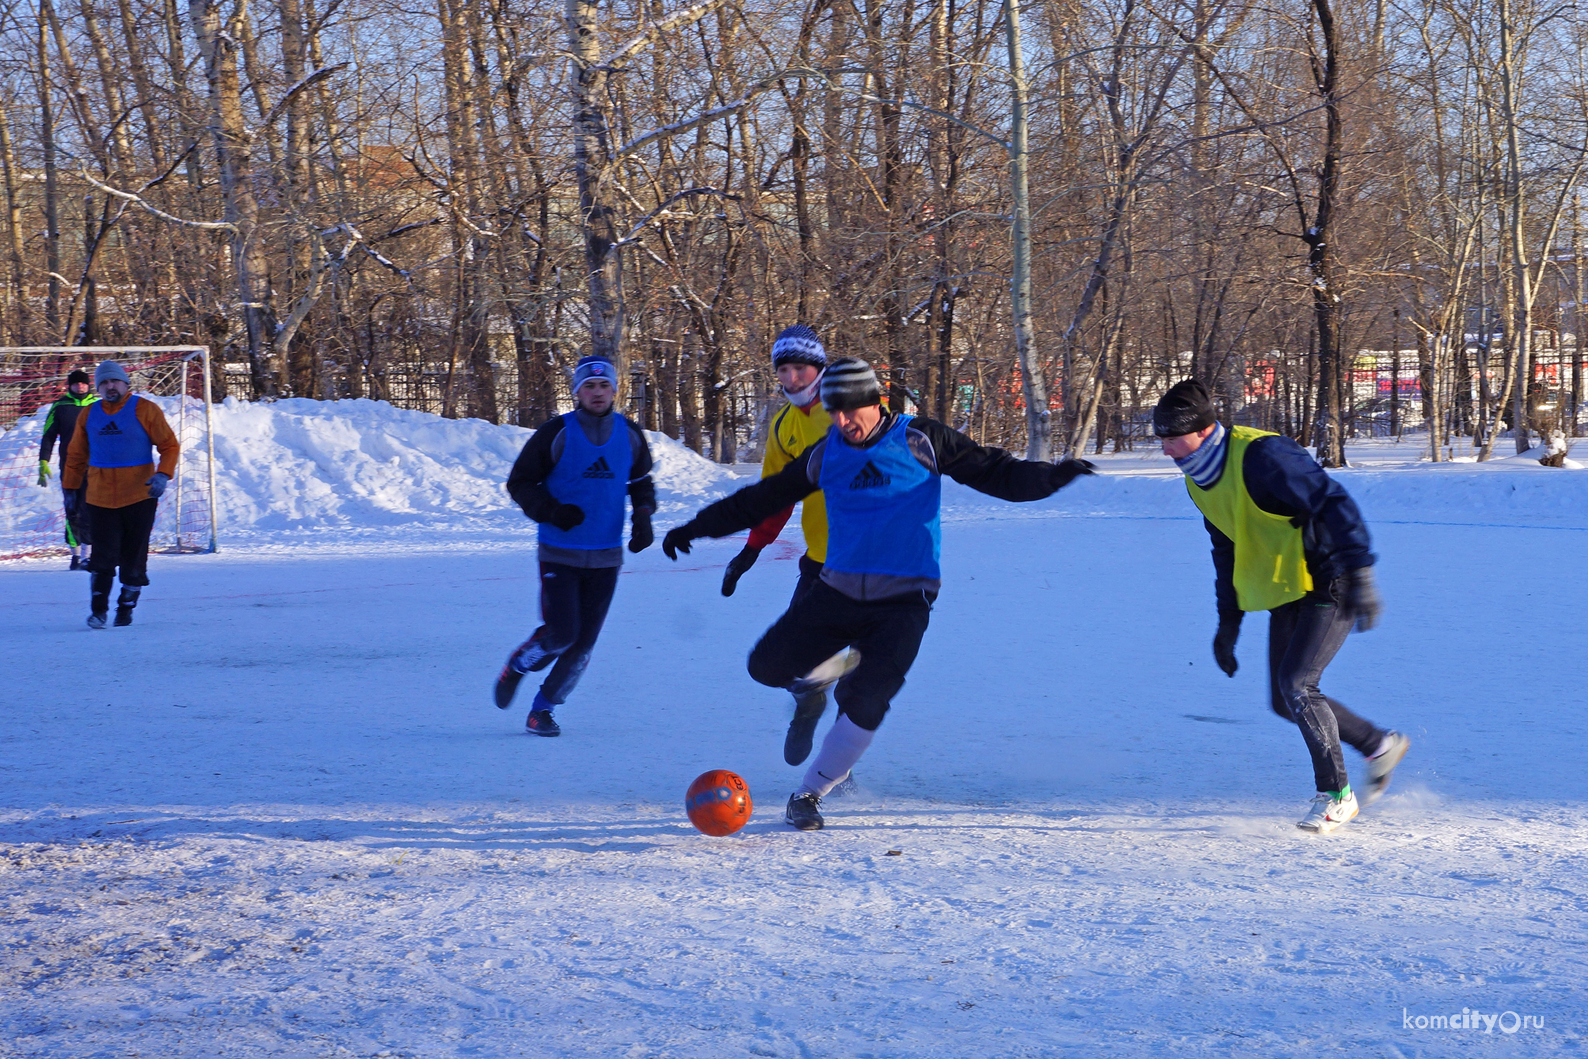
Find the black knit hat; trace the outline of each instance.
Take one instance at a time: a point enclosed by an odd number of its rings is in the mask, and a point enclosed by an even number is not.
[[[821,382],[821,403],[826,411],[848,411],[881,403],[881,389],[877,375],[870,365],[856,358],[842,357],[829,364]]]
[[[801,324],[796,324],[785,329],[778,335],[773,345],[772,360],[774,368],[786,363],[808,364],[820,368],[828,364],[826,352],[816,332],[809,327]]]
[[[1211,425],[1216,421],[1211,396],[1203,385],[1195,379],[1187,379],[1173,386],[1158,402],[1153,413],[1154,433],[1160,437],[1174,437],[1195,433]]]
[[[86,385],[92,385],[92,378],[89,373],[80,369],[76,369],[68,374],[66,381],[68,387],[77,383],[82,383]]]

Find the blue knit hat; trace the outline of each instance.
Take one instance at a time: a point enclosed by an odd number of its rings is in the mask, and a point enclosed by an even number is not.
[[[578,361],[574,369],[572,390],[576,393],[584,383],[592,379],[607,379],[615,388],[617,384],[615,367],[611,361],[599,356],[587,356]]]
[[[94,376],[94,383],[95,387],[108,380],[115,380],[123,382],[130,386],[131,381],[125,369],[119,364],[110,360],[105,360],[100,363],[96,369]]]
[[[827,355],[818,335],[808,326],[797,324],[783,330],[777,337],[773,345],[772,358],[774,369],[785,363],[809,364],[823,369],[827,364]]]

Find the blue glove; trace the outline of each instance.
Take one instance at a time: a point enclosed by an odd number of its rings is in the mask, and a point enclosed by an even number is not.
[[[170,480],[169,476],[163,473],[157,472],[146,482],[151,498],[158,499],[162,496]]]

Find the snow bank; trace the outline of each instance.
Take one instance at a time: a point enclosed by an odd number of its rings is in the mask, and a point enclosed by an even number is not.
[[[451,420],[370,400],[242,402],[229,398],[213,410],[221,541],[267,545],[401,538],[419,531],[445,531],[456,540],[473,532],[493,539],[535,532],[504,491],[507,475],[530,430],[471,419]],[[1543,467],[1519,456],[1484,463],[1427,463],[1416,445],[1371,441],[1352,445],[1353,468],[1337,472],[1371,522],[1391,522],[1588,528],[1588,473]],[[943,517],[950,522],[1067,517],[1194,520],[1198,517],[1171,462],[1150,450],[1096,457],[1100,472],[1041,503],[1010,505],[945,480]],[[716,465],[662,434],[650,433],[662,526],[670,525],[753,478],[757,468]],[[36,449],[43,411],[0,436],[0,448]],[[55,497],[41,489],[21,497],[46,513],[54,512]],[[176,414],[176,398],[156,398],[170,417]]]
[[[319,401],[291,399],[270,403],[245,403],[229,398],[215,409],[217,488],[223,534],[272,534],[280,531],[422,527],[446,524],[517,530],[526,529],[523,517],[506,493],[505,481],[530,429],[495,425],[476,419],[451,420],[370,400]],[[664,514],[699,505],[731,490],[735,473],[699,456],[664,435],[650,433],[659,499]]]
[[[1370,523],[1397,523],[1588,528],[1588,475],[1571,468],[1545,468],[1525,454],[1478,463],[1429,463],[1413,445],[1378,441],[1355,443],[1347,454],[1354,466],[1329,472],[1346,487]],[[1186,493],[1183,477],[1166,456],[1140,451],[1091,457],[1100,473],[1078,481],[1050,499],[1036,504],[1010,505],[945,481],[944,516],[947,521],[1066,517],[1201,519]]]

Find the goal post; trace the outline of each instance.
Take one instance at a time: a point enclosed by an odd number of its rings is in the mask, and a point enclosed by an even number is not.
[[[66,554],[60,474],[64,467],[67,437],[60,437],[52,448],[50,478],[46,487],[37,486],[41,442],[51,404],[66,392],[66,375],[76,369],[92,374],[101,360],[116,360],[129,373],[133,393],[160,405],[182,448],[175,475],[159,507],[150,549],[168,553],[218,551],[210,347],[191,346],[110,346],[0,347],[0,561]]]

